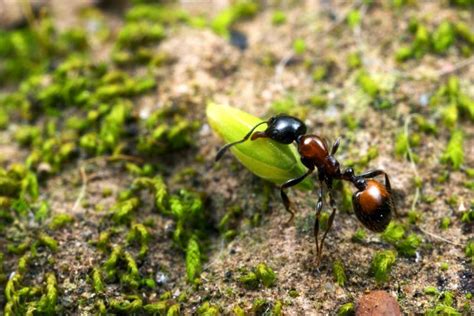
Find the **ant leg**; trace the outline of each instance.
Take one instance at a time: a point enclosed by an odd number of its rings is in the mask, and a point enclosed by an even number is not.
[[[322,210],[323,204],[323,183],[324,182],[320,181],[320,189],[318,197],[318,200],[316,208],[316,213],[314,227],[314,233],[316,248],[316,252],[317,264],[319,267],[319,259],[321,250],[320,250],[318,238],[319,234],[319,227],[320,215]]]
[[[337,139],[333,145],[332,146],[331,151],[331,155],[333,155],[337,152],[340,142],[340,138],[337,138]]]
[[[230,143],[225,145],[219,149],[216,155],[215,160],[216,161],[218,161],[223,155],[228,148],[235,145],[246,141],[252,134],[256,128],[264,124],[268,124],[267,120],[263,122],[261,122],[255,126],[246,134],[242,140]]]
[[[385,171],[378,169],[374,170],[371,170],[360,175],[358,176],[365,178],[373,178],[380,175],[384,175],[385,181],[385,186],[390,193],[391,189],[391,186],[388,175],[387,174]]]
[[[322,237],[321,242],[319,248],[320,251],[317,260],[317,265],[319,265],[321,261],[323,247],[324,245],[324,241],[328,233],[332,226],[336,212],[336,210],[335,201],[332,194],[332,188],[329,188],[329,200],[332,211],[328,220],[327,227]]]
[[[301,182],[314,171],[314,168],[310,169],[306,172],[306,173],[301,176],[297,178],[291,179],[287,181],[280,186],[280,193],[283,203],[285,207],[285,210],[291,214],[290,218],[287,222],[287,224],[292,222],[292,221],[294,217],[294,213],[291,209],[291,203],[287,195],[284,191],[284,189],[294,186],[300,183]]]

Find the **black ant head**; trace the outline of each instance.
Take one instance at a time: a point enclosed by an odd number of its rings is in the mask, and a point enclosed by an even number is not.
[[[229,148],[245,141],[250,137],[252,141],[259,138],[269,138],[283,144],[290,144],[295,141],[298,141],[306,132],[306,126],[300,119],[286,115],[278,115],[273,117],[272,117],[267,121],[261,122],[254,126],[243,139],[226,145],[220,148],[216,155],[215,161],[218,161]],[[265,131],[260,131],[254,132],[257,127],[264,124],[268,125]]]
[[[283,144],[290,144],[295,141],[298,141],[300,137],[304,135],[307,129],[304,123],[300,120],[294,117],[286,115],[279,115],[273,117],[268,120],[268,125],[267,129],[263,133],[264,137],[267,137],[273,140]]]

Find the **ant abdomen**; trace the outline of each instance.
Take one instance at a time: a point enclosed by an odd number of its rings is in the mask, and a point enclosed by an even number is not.
[[[366,181],[366,186],[364,189],[354,193],[352,199],[355,213],[358,219],[362,222],[364,226],[373,231],[378,232],[384,231],[391,219],[391,212],[393,208],[391,193],[382,183],[372,179]]]

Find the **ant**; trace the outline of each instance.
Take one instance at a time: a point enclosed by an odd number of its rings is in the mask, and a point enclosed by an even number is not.
[[[291,208],[291,203],[284,190],[301,182],[317,169],[320,186],[316,208],[316,217],[314,225],[314,233],[316,248],[316,265],[320,265],[324,241],[328,232],[332,226],[336,211],[335,201],[332,192],[334,180],[343,180],[351,182],[357,190],[352,197],[353,207],[358,220],[366,227],[375,232],[383,232],[391,220],[391,210],[395,211],[389,178],[386,172],[378,169],[355,175],[353,168],[348,168],[341,172],[340,164],[334,156],[338,149],[340,142],[338,138],[330,149],[325,139],[319,136],[306,134],[307,129],[305,124],[300,120],[291,116],[280,114],[256,125],[246,134],[242,140],[227,144],[218,150],[215,160],[217,162],[230,147],[246,141],[250,138],[253,141],[260,138],[267,138],[282,144],[289,144],[296,143],[301,161],[308,171],[297,178],[290,179],[280,185],[280,194],[285,208],[291,215],[288,223],[292,222],[294,214]],[[323,206],[323,183],[328,188],[329,202],[332,211],[329,217],[327,227],[322,236],[321,242],[319,244],[319,226],[320,216]],[[254,132],[257,127],[264,124],[268,125],[266,130]],[[384,184],[374,179],[375,177],[384,175]]]

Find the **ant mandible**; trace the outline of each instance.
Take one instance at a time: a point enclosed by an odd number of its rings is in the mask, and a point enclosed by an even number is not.
[[[352,197],[353,207],[358,220],[366,227],[375,232],[383,232],[391,220],[391,211],[395,209],[392,199],[391,185],[387,173],[382,170],[372,170],[356,176],[352,168],[348,168],[341,172],[340,165],[334,156],[339,146],[339,138],[335,141],[330,150],[325,139],[316,135],[306,135],[306,125],[300,120],[294,117],[286,115],[277,115],[253,127],[242,140],[227,144],[218,151],[215,159],[217,162],[230,147],[246,141],[249,137],[252,141],[261,138],[268,138],[282,144],[291,144],[295,141],[303,165],[307,168],[307,172],[299,177],[291,179],[280,185],[280,194],[286,210],[291,216],[288,222],[292,221],[294,217],[290,201],[284,190],[301,182],[317,169],[320,186],[316,208],[316,217],[314,225],[314,234],[316,246],[316,265],[320,264],[324,241],[328,232],[331,228],[336,212],[336,208],[332,190],[334,180],[343,180],[351,182],[357,190]],[[323,184],[327,185],[330,205],[332,211],[329,217],[327,227],[322,236],[321,242],[319,244],[319,226],[320,216],[323,206]],[[254,132],[257,127],[264,124],[268,125],[266,130]],[[382,175],[384,176],[384,185],[373,178]]]

